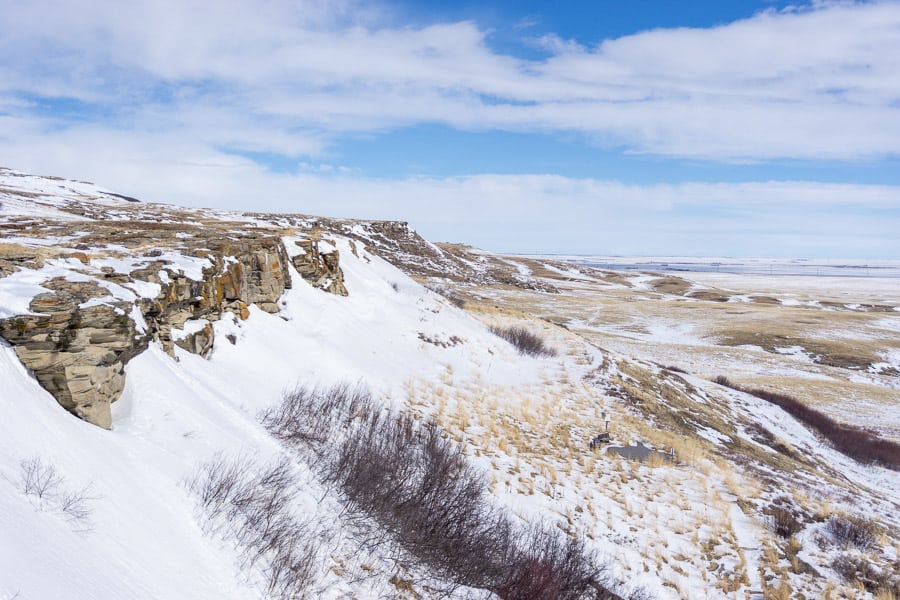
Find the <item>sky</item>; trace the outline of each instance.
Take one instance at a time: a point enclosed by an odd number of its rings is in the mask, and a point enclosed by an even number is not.
[[[184,205],[406,221],[429,240],[461,242],[498,252],[635,255],[900,259],[900,2],[724,0],[615,2],[603,0],[540,1],[172,0],[0,0],[0,167],[85,180],[142,200]]]

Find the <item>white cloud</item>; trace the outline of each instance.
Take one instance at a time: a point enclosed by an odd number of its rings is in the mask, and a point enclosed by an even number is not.
[[[701,183],[642,185],[543,174],[458,176],[452,178],[364,179],[333,165],[343,160],[330,154],[337,138],[410,124],[437,122],[464,129],[580,133],[597,142],[637,152],[723,161],[775,160],[779,158],[872,160],[900,154],[900,2],[817,4],[816,8],[763,14],[710,29],[653,30],[588,46],[548,35],[541,41],[550,58],[530,61],[491,50],[487,33],[472,21],[417,27],[396,26],[387,7],[353,1],[227,0],[213,4],[196,0],[85,1],[5,0],[0,41],[0,164],[33,172],[91,179],[122,193],[157,201],[234,208],[409,220],[430,238],[464,241],[499,250],[692,254],[827,254],[841,247],[860,256],[900,256],[900,187],[799,182]],[[278,155],[297,167],[296,173],[274,173],[244,156],[254,152]],[[68,111],[42,108],[43,96],[74,98],[85,104]]]
[[[796,181],[769,181],[734,183],[695,183],[640,185],[587,178],[570,178],[549,174],[517,175],[488,174],[440,178],[420,177],[391,180],[364,178],[325,163],[309,164],[297,173],[273,173],[248,159],[210,149],[202,143],[165,133],[149,138],[85,127],[13,141],[0,139],[0,157],[17,153],[17,169],[91,180],[114,191],[150,201],[249,210],[313,214],[344,217],[406,220],[432,240],[460,241],[499,251],[692,255],[785,256],[798,255],[900,258],[900,187]]]
[[[0,28],[0,91],[69,96],[142,110],[161,103],[189,128],[199,118],[190,103],[215,106],[224,123],[217,138],[228,137],[226,129],[254,129],[260,139],[295,129],[314,134],[320,144],[339,132],[375,130],[418,122],[437,122],[465,128],[581,132],[600,143],[623,145],[633,151],[716,160],[765,160],[781,158],[865,159],[900,155],[900,2],[817,4],[814,9],[764,13],[715,28],[652,30],[586,47],[548,35],[543,41],[552,54],[547,60],[525,60],[497,53],[487,43],[487,33],[470,21],[420,27],[388,27],[387,9],[367,3],[227,0],[213,5],[200,1],[160,0],[65,2],[58,0],[6,0],[3,20],[17,26]],[[297,155],[313,149],[273,142],[272,150]],[[261,145],[247,140],[251,150]]]

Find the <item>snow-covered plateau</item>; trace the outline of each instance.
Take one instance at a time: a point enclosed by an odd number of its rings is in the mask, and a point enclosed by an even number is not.
[[[900,290],[895,279],[868,280],[868,284],[719,274],[625,272],[543,257],[500,256],[461,245],[428,243],[405,224],[183,208],[135,201],[87,183],[0,170],[0,599],[433,598],[900,598]],[[773,396],[785,396],[828,417],[864,449],[838,440]],[[639,443],[654,449],[640,462],[606,450]]]

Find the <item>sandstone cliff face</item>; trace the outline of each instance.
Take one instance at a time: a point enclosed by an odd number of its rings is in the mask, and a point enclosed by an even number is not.
[[[341,296],[348,296],[349,293],[344,283],[343,271],[340,267],[340,258],[338,249],[328,252],[321,252],[317,241],[311,240],[304,240],[295,242],[303,251],[292,258],[292,264],[301,276],[314,287]]]
[[[91,271],[87,265],[77,279],[58,277],[42,284],[49,292],[37,295],[28,307],[33,314],[0,320],[0,335],[13,345],[18,357],[63,407],[84,420],[105,428],[111,425],[110,404],[119,397],[125,382],[125,365],[152,341],[158,341],[166,351],[174,356],[174,344],[205,357],[214,346],[214,331],[211,323],[228,310],[244,320],[249,316],[248,306],[252,304],[267,312],[277,312],[279,298],[291,284],[288,268],[288,256],[279,236],[255,235],[221,241],[207,239],[195,253],[207,263],[198,279],[191,279],[165,259],[150,260],[141,267],[124,274],[107,267]],[[153,297],[127,297],[130,289],[157,285],[160,292]],[[146,253],[150,258],[164,254],[157,249]],[[339,271],[336,258],[330,269]],[[197,327],[186,327],[189,321]]]
[[[166,352],[173,354],[173,344],[206,357],[213,347],[214,335],[211,327],[174,339],[172,331],[182,329],[188,320],[217,321],[225,310],[231,312],[243,320],[249,316],[248,306],[254,304],[265,312],[274,313],[278,311],[278,301],[285,289],[291,288],[287,254],[280,239],[276,237],[257,237],[239,242],[229,241],[217,246],[204,256],[213,265],[203,270],[202,278],[195,280],[183,275],[172,274],[154,264],[129,275],[141,277],[146,281],[161,285],[162,291],[156,298],[139,300],[139,306],[148,326],[148,335],[160,342]],[[160,269],[167,273],[165,282],[159,277]]]
[[[31,310],[46,316],[26,316],[0,321],[0,334],[14,345],[18,357],[34,374],[43,387],[49,391],[62,406],[77,416],[102,427],[109,427],[111,423],[109,403],[120,394],[124,386],[124,363],[146,347],[146,339],[136,331],[136,324],[128,315],[132,306],[126,302],[113,302],[91,306],[91,300],[107,295],[99,286],[54,279],[45,284],[52,292],[39,295],[31,303]]]

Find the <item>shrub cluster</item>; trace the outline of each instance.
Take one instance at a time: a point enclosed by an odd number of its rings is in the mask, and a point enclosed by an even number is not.
[[[776,506],[771,508],[768,515],[771,529],[778,535],[783,538],[789,538],[795,535],[802,529],[802,525],[793,511],[788,508],[781,506]]]
[[[285,460],[261,469],[249,460],[237,458],[229,459],[218,456],[199,467],[187,485],[195,495],[209,523],[215,526],[224,523],[240,550],[241,568],[250,568],[261,564],[270,596],[281,598],[292,598],[310,585],[317,552],[308,523],[301,522],[291,510],[297,484],[289,463]]]
[[[60,474],[55,466],[37,455],[28,459],[20,461],[19,484],[22,491],[26,496],[32,497],[42,504],[46,503],[60,511],[65,518],[82,530],[88,530],[92,528],[91,518],[93,511],[91,503],[98,498],[91,496],[91,483],[80,489],[72,489],[67,486],[65,477]]]
[[[491,327],[490,331],[513,345],[519,353],[527,356],[540,357],[551,357],[557,355],[556,349],[546,346],[542,338],[522,327],[517,326],[505,327]]]
[[[719,375],[714,382],[760,398],[778,406],[795,418],[813,429],[833,444],[837,450],[859,462],[868,463],[876,463],[895,470],[900,470],[900,443],[881,438],[871,431],[851,425],[840,423],[823,413],[804,404],[795,398],[787,395],[760,389],[747,388],[734,384],[725,377]]]
[[[866,550],[875,544],[879,528],[872,522],[861,517],[831,515],[828,520],[825,527],[826,530],[836,542],[843,546],[853,546],[862,550]]]
[[[894,573],[887,569],[880,568],[864,558],[842,554],[833,559],[832,568],[848,582],[855,582],[860,584],[877,598],[900,598],[900,578]]]
[[[449,439],[435,423],[419,423],[410,417],[380,409],[365,390],[343,386],[326,390],[299,389],[287,395],[282,404],[264,415],[263,422],[273,434],[298,449],[312,450],[318,470],[344,493],[347,515],[377,522],[379,531],[397,550],[436,577],[460,585],[489,590],[505,600],[608,599],[620,598],[610,588],[595,556],[585,548],[583,541],[566,536],[552,527],[540,525],[522,527],[489,501],[483,475],[468,463],[460,446]]]

